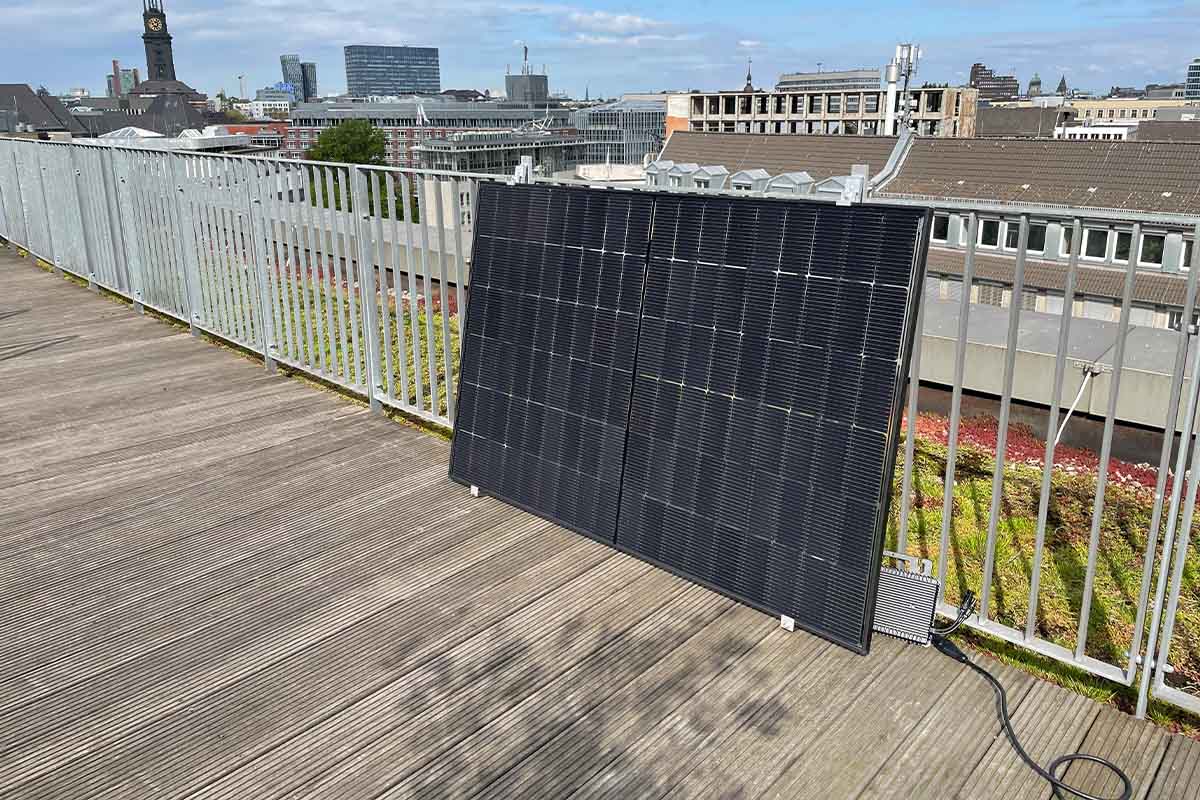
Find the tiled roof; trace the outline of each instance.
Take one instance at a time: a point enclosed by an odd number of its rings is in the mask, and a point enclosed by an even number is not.
[[[1200,214],[1200,144],[1107,141],[946,139],[916,139],[895,178],[885,184],[877,195],[884,197],[898,195],[947,199],[1016,202],[1182,214]]]
[[[894,137],[864,136],[771,135],[677,131],[670,136],[661,158],[704,165],[724,165],[732,174],[741,170],[761,168],[771,175],[794,172],[806,171],[817,181],[836,175],[850,175],[853,164],[867,164],[871,174],[877,173],[885,166],[897,141]]]
[[[1135,136],[1138,142],[1200,142],[1200,121],[1180,121],[1146,120],[1139,123]]]
[[[1186,276],[1160,272],[1139,270],[1135,275],[1133,297],[1137,303],[1183,307],[1186,291]],[[1101,267],[1093,267],[1080,264],[1077,268],[1076,295],[1117,299],[1122,297],[1126,270]],[[1065,263],[1027,259],[1025,273],[1025,286],[1032,288],[1061,292],[1065,289],[1067,271]],[[977,253],[975,259],[975,280],[1012,285],[1015,265],[1015,258]],[[961,276],[964,265],[964,251],[931,246],[928,253],[927,268],[930,273]]]
[[[1051,137],[1056,126],[1066,120],[1073,119],[1077,112],[1068,108],[1016,108],[983,106],[977,109],[975,133],[977,137]]]
[[[76,134],[82,134],[85,130],[72,116],[56,97],[37,93],[27,84],[0,84],[0,109],[8,111],[16,110],[20,122],[31,126],[38,131],[69,131]]]

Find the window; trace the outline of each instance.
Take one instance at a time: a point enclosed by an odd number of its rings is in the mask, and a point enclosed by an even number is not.
[[[999,244],[1000,228],[1000,220],[985,219],[980,222],[979,241],[980,246],[996,248]]]
[[[1005,222],[1005,249],[1010,250],[1016,250],[1019,243],[1020,222]]]
[[[977,294],[977,304],[989,305],[999,307],[1004,305],[1004,297],[1005,291],[1004,286],[982,283],[978,285]]]
[[[865,96],[864,107],[865,112],[872,114],[878,113],[879,109],[879,94],[868,94]]]
[[[841,112],[841,97],[838,95],[829,95],[827,99],[827,111],[832,114]]]
[[[808,112],[814,114],[819,114],[822,110],[822,95],[813,95],[809,97]]]
[[[859,124],[857,120],[845,120],[843,124],[843,132],[848,135],[857,135],[859,132]]]
[[[1131,250],[1131,233],[1127,232],[1118,232],[1114,254],[1114,261],[1124,262],[1128,262]]]
[[[1105,229],[1085,229],[1084,235],[1083,254],[1087,258],[1103,260],[1107,256],[1108,237],[1109,231]]]
[[[1190,269],[1192,258],[1193,240],[1184,240],[1181,262],[1178,269],[1185,271]]]
[[[1127,110],[1125,109],[1121,109],[1119,115],[1119,117],[1123,119],[1127,117]]]
[[[941,92],[931,92],[925,94],[926,112],[941,112],[942,108],[942,101],[943,97]]]
[[[847,95],[845,99],[845,110],[847,114],[858,114],[860,107],[860,95]]]
[[[1045,246],[1047,226],[1043,224],[1035,224],[1031,223],[1029,228],[1026,252],[1043,253],[1045,250]]]
[[[1142,109],[1141,112],[1141,118],[1147,118],[1148,116],[1148,109]]]
[[[707,178],[696,178],[694,181],[694,186],[699,189],[708,189],[710,186],[710,180]]]
[[[682,186],[682,180],[681,176],[668,176],[669,185],[673,187],[678,187]]]
[[[841,134],[841,125],[839,120],[830,120],[826,122],[825,134],[830,135],[836,135]]]
[[[933,221],[931,236],[934,241],[944,242],[948,239],[949,219],[949,215],[935,215]]]
[[[1151,264],[1161,266],[1163,263],[1163,258],[1165,238],[1163,235],[1153,234],[1147,234],[1142,237],[1140,249],[1139,259],[1142,264]]]
[[[1091,118],[1092,116],[1092,110],[1088,108],[1085,112],[1085,118]]]

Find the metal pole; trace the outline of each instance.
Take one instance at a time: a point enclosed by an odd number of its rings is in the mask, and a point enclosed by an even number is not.
[[[382,389],[380,378],[379,326],[374,269],[374,260],[371,254],[370,227],[371,214],[367,199],[366,182],[361,169],[351,166],[350,170],[352,182],[354,217],[358,242],[358,281],[361,288],[361,299],[364,333],[366,340],[367,380],[366,384],[370,409],[379,412],[382,407],[377,393]]]
[[[909,394],[907,404],[907,415],[908,429],[905,441],[905,464],[902,477],[901,496],[901,505],[896,549],[898,553],[906,554],[908,543],[908,529],[911,506],[911,487],[915,466],[915,448],[920,373],[921,347],[923,334],[924,302],[924,285],[921,289],[922,296],[918,306],[916,329],[910,363]],[[464,307],[460,306],[460,314]]]
[[[84,200],[84,191],[82,175],[82,171],[76,163],[76,148],[68,145],[69,149],[68,155],[74,175],[73,183],[80,219],[88,287],[93,292],[99,292],[99,288],[95,280],[96,263],[94,249],[91,243],[91,232]]]
[[[1108,470],[1121,376],[1124,364],[1124,356],[1130,324],[1133,291],[1140,240],[1140,223],[1134,223],[1132,231],[1129,257],[1122,297],[1122,309],[1114,355],[1113,368],[1099,464],[1086,571],[1075,652],[1075,660],[1082,660],[1085,653],[1102,518],[1108,474]]]
[[[987,621],[995,558],[995,546],[1003,493],[1008,429],[1010,414],[1018,342],[1019,326],[1029,228],[1029,216],[1022,213],[1020,217],[1016,261],[1014,271],[1013,287],[1011,291],[1001,406],[998,423],[997,442],[985,554],[978,617],[980,622]]]
[[[1144,718],[1148,706],[1151,675],[1157,671],[1156,652],[1163,617],[1162,612],[1177,526],[1179,505],[1184,484],[1190,440],[1195,432],[1195,417],[1200,398],[1200,342],[1194,346],[1187,406],[1177,456],[1172,489],[1154,599],[1150,616],[1150,630],[1142,665],[1136,713],[1137,718]],[[1180,342],[1175,362],[1179,365],[1195,338],[1191,317],[1194,304],[1197,273],[1200,269],[1200,223],[1196,227],[1191,262],[1189,267],[1187,315],[1180,320]],[[1162,491],[1166,478],[1166,469],[1160,462],[1160,478],[1156,493],[1156,507],[1147,544],[1148,563],[1157,545],[1157,529],[1162,507]],[[1169,456],[1174,437],[1175,421],[1173,415],[1169,415],[1165,432],[1164,455]],[[1134,650],[1140,642],[1140,625],[1136,627],[1130,658],[1135,658]],[[1166,664],[1166,653],[1159,663]],[[1144,599],[1139,608],[1145,608]],[[1193,459],[1192,469],[1197,465]]]
[[[1070,339],[1070,332],[1078,262],[1081,247],[1082,229],[1081,221],[1077,218],[1072,221],[1072,241],[1068,264],[1054,374],[1048,422],[1034,551],[1031,573],[1031,583],[1024,636],[1027,641],[1035,638],[1037,610],[1040,590],[1040,577],[1052,481],[1054,456],[1058,438],[1053,439],[1048,435],[1057,425]]]
[[[947,580],[948,554],[954,504],[954,478],[961,410],[971,293],[975,264],[975,253],[978,234],[978,218],[976,212],[970,211],[968,217],[968,241],[965,255],[961,297],[960,301],[950,424],[948,442],[941,527],[938,574],[945,587]]]

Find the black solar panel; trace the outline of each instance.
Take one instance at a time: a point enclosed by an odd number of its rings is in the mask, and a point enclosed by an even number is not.
[[[865,653],[869,641],[899,422],[900,395],[913,333],[925,210],[894,207],[483,184],[479,199],[451,476],[514,504],[621,547]]]
[[[612,541],[614,537],[653,195],[484,183],[480,190],[455,431],[450,476],[586,534]]]
[[[903,362],[911,346],[916,253],[924,210],[692,196],[660,196],[656,203],[631,414],[617,544],[763,608],[793,617],[798,625],[860,651],[868,647],[898,424]]]

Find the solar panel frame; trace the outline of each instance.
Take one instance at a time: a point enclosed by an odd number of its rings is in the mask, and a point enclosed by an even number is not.
[[[489,487],[455,469],[455,456],[452,450],[451,477],[460,483],[480,485],[487,493],[496,495],[507,502],[621,550],[771,614],[788,613],[754,595],[706,578],[696,563],[677,564],[655,555],[621,537],[625,527],[625,503],[630,464],[631,437],[637,428],[647,423],[634,413],[638,387],[637,378],[642,358],[654,359],[666,356],[666,331],[657,329],[654,320],[647,325],[646,308],[653,310],[659,301],[651,291],[656,242],[661,221],[657,215],[662,202],[672,203],[689,196],[676,193],[639,191],[635,193],[619,192],[626,196],[635,195],[652,200],[648,216],[650,223],[642,266],[642,280],[636,306],[637,325],[634,354],[636,360],[625,404],[624,443],[621,453],[616,502],[616,513],[611,533],[583,528],[555,510],[505,495],[504,487]],[[886,402],[888,422],[883,451],[884,461],[880,475],[878,493],[873,499],[877,510],[873,529],[860,635],[856,637],[838,635],[809,622],[801,616],[796,618],[797,626],[863,654],[869,651],[873,616],[878,594],[878,569],[881,562],[890,495],[891,477],[895,468],[903,403],[903,389],[908,372],[920,298],[932,213],[926,209],[909,209],[908,213],[915,226],[912,258],[906,269],[904,286],[906,294],[898,306],[895,296],[891,298],[892,313],[903,311],[902,341],[897,344],[890,398],[876,394],[872,398],[877,406]],[[814,201],[706,196],[701,201],[726,209],[729,221],[730,240],[719,247],[726,261],[747,267],[745,279],[752,277],[751,264],[780,258],[789,248],[783,237],[774,242],[759,242],[742,217],[751,205],[761,209],[764,203],[775,209],[807,205],[816,208],[833,208],[830,204]],[[726,326],[744,321],[745,303],[745,282],[739,285],[735,276],[725,276],[723,284],[706,287],[711,290],[691,294],[692,307]],[[739,437],[774,458],[785,458],[782,448],[768,436],[770,425],[757,431],[750,415],[733,414],[732,403],[724,425],[719,427],[699,424],[695,432],[696,437]],[[779,359],[781,354],[773,352],[769,327],[777,323],[773,318],[762,331],[764,346],[757,373],[742,375],[726,372],[718,376],[729,386],[735,386],[739,380],[744,381],[743,389],[763,392],[778,391],[778,379],[770,376],[793,374],[780,369],[772,358]],[[488,215],[486,197],[491,190],[482,188],[476,219],[476,244],[481,236],[495,236],[496,231],[528,215],[528,205],[519,198],[522,193],[534,191],[537,187],[507,187],[518,193],[509,207],[494,215]],[[463,402],[463,392],[468,390],[470,370],[479,366],[471,361],[484,355],[468,346],[469,327],[477,312],[478,295],[473,286],[467,304],[467,323],[463,329],[462,378],[458,385],[460,422],[465,410],[468,415],[473,412]],[[604,235],[593,228],[595,223],[558,208],[550,213],[562,215],[561,237],[556,244],[577,239],[587,243],[599,243]],[[707,351],[703,344],[683,362],[672,366],[681,376],[695,373],[706,358],[711,362],[713,353],[732,348],[730,338],[714,335]],[[715,242],[701,237],[685,238],[682,245],[697,254],[712,257],[717,253]],[[890,342],[877,340],[868,329],[862,331],[861,346],[879,355],[891,352]],[[813,394],[823,394],[827,403],[854,387],[844,387],[819,385]],[[571,188],[560,191],[612,195],[615,190]],[[682,403],[675,413],[695,416],[695,408]],[[896,207],[864,205],[852,207],[861,211],[870,208],[895,211]],[[748,566],[763,562],[753,554],[746,560]],[[661,302],[681,303],[683,299],[666,297]],[[800,311],[795,321],[798,326],[806,324]],[[704,548],[694,548],[693,557],[704,555]],[[835,378],[845,377],[846,370],[834,372]],[[685,465],[684,470],[701,468],[699,464]],[[725,302],[730,297],[740,297],[740,302]],[[489,407],[494,412],[504,413],[506,409]],[[549,435],[561,438],[561,432],[550,431]],[[697,494],[694,490],[689,500],[695,502]],[[549,275],[550,270],[543,270],[542,277]],[[701,529],[695,536],[703,536],[705,532]],[[572,488],[568,486],[564,490],[572,494]],[[719,362],[724,366],[729,362],[725,359]],[[687,492],[687,487],[679,487],[680,491]],[[522,257],[518,246],[517,259]],[[473,272],[480,266],[473,263]],[[812,587],[814,591],[828,588]],[[857,386],[860,396],[863,387]]]
[[[630,389],[609,390],[624,370],[632,381],[653,199],[640,193],[484,183],[480,186],[466,324],[462,328],[462,350],[455,431],[449,477],[576,532],[612,544],[615,538]],[[506,423],[504,445],[498,454],[493,435],[478,435],[479,412]],[[521,469],[506,469],[505,460],[515,448]],[[623,229],[609,224],[623,208]],[[521,426],[519,442],[511,435],[513,423]],[[596,509],[595,524],[588,524],[587,509]],[[514,344],[528,335],[528,349]],[[523,402],[524,415],[513,409]]]
[[[895,207],[860,205],[844,212],[829,204],[811,201],[717,198],[671,193],[659,196],[648,266],[638,369],[631,408],[630,444],[627,448],[617,546],[655,564],[770,613],[794,616],[798,626],[863,654],[869,649],[889,503],[891,478],[895,467],[905,384],[911,356],[931,214],[925,209],[895,211]],[[663,226],[671,224],[667,205],[673,202],[724,206],[728,213],[728,239],[721,259],[720,248],[702,229],[671,237],[674,257],[679,255],[678,244],[684,243],[683,258],[745,267],[779,258],[795,245],[763,238],[743,216],[751,208],[778,210],[809,206],[815,213],[860,215],[889,214],[909,222],[913,239],[898,243],[902,250],[911,245],[913,254],[903,267],[903,305],[891,304],[891,313],[902,310],[901,339],[891,348],[893,364],[888,372],[889,397],[868,393],[878,414],[886,412],[887,426],[882,434],[883,462],[875,473],[877,490],[870,500],[876,510],[871,532],[870,552],[860,571],[863,582],[862,612],[856,630],[839,632],[811,623],[794,610],[766,602],[761,587],[770,576],[753,573],[752,564],[765,564],[763,539],[747,535],[733,546],[726,540],[733,531],[720,515],[735,517],[759,498],[736,493],[737,474],[712,483],[713,491],[703,501],[718,500],[721,513],[708,516],[727,536],[716,536],[698,523],[702,516],[694,515],[678,528],[689,544],[679,549],[687,555],[683,564],[663,556],[661,547],[668,526],[662,517],[652,516],[648,526],[638,525],[638,513],[667,514],[673,503],[664,496],[653,511],[631,509],[640,471],[657,474],[679,504],[680,487],[672,484],[681,470],[686,475],[693,467],[681,447],[674,453],[653,452],[656,463],[646,464],[647,455],[640,452],[638,438],[647,422],[638,419],[645,393],[643,355],[658,365],[664,348],[660,341],[659,320],[647,318],[671,306],[671,297],[656,297],[656,285],[671,269],[670,282],[676,280],[680,264],[661,265]],[[731,411],[721,410],[713,426],[686,395],[687,387],[680,387],[679,407],[654,408],[655,415],[696,420],[699,458],[703,459],[705,443],[710,439],[738,440],[748,449],[764,453],[767,459],[778,457],[779,442],[754,430],[753,403],[738,400],[738,396],[768,391],[770,347],[763,358],[751,359],[756,368],[748,377],[736,369],[736,345],[733,336],[721,336],[721,326],[733,328],[749,320],[761,333],[763,320],[746,317],[748,293],[735,291],[755,281],[754,271],[720,275],[712,314],[715,325],[713,352],[725,354],[712,360],[721,368],[709,376],[722,382],[718,388],[735,396],[725,401]],[[810,389],[812,396],[827,403],[844,402],[845,390],[818,384]],[[880,341],[871,341],[870,330],[861,331],[863,352],[879,353]],[[674,373],[664,368],[662,373],[677,380],[692,369],[690,357],[686,365],[673,364]],[[651,542],[636,540],[642,527],[651,527]],[[819,595],[839,589],[836,585],[812,586]],[[698,473],[712,474],[717,467],[711,463],[698,467]],[[841,453],[845,448],[828,441],[823,450]],[[724,561],[723,573],[713,573],[714,563]],[[685,486],[682,503],[686,507],[689,501]],[[738,299],[731,303],[721,303],[728,295]],[[825,265],[815,264],[813,273],[819,273]],[[694,496],[700,495],[699,487],[692,486]],[[749,549],[748,557],[738,547]]]

